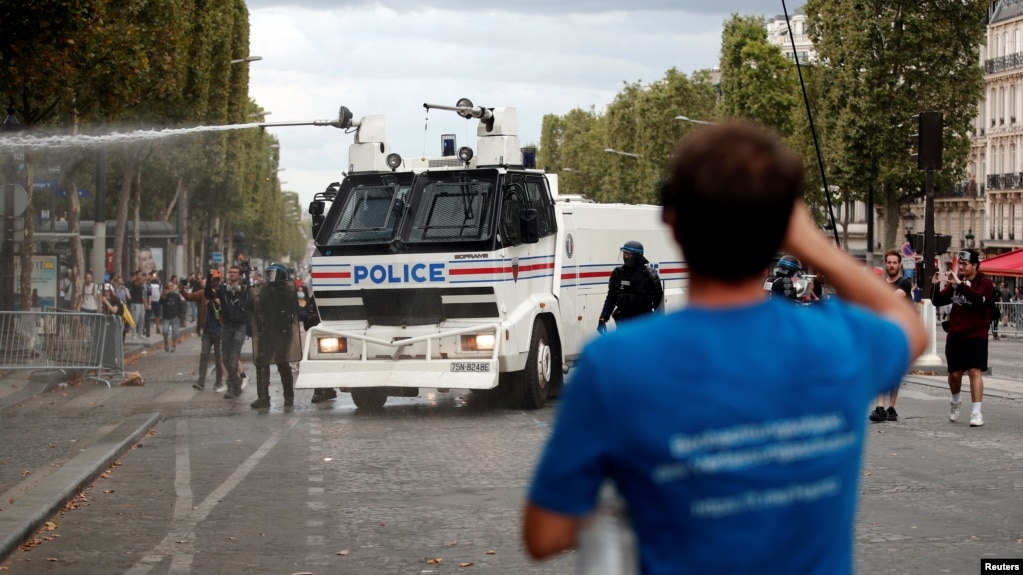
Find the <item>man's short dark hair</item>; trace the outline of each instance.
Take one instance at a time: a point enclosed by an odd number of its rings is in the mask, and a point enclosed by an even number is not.
[[[884,254],[884,261],[887,262],[888,257],[894,256],[899,258],[901,263],[902,256],[901,252],[896,249],[887,249]]]
[[[802,160],[784,146],[778,138],[761,127],[746,122],[725,122],[696,130],[678,144],[674,152],[669,179],[662,190],[664,210],[674,210],[677,236],[691,273],[736,283],[762,274],[776,255],[784,238],[795,202],[800,195],[804,172]]]

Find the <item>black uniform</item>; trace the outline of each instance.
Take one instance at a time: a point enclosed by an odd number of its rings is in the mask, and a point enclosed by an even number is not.
[[[657,273],[642,255],[634,255],[634,264],[619,266],[613,270],[609,280],[608,291],[600,316],[604,320],[612,318],[617,322],[635,317],[661,309],[663,302],[663,286]]]
[[[252,329],[253,361],[256,367],[257,401],[252,403],[252,407],[269,407],[269,387],[270,365],[276,365],[281,378],[286,407],[292,405],[294,394],[294,377],[290,362],[301,360],[300,330],[298,325],[299,317],[299,309],[295,285],[292,281],[273,281],[255,287],[252,320]]]

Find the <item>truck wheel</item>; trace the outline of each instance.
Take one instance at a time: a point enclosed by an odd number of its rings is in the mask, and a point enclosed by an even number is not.
[[[538,409],[544,407],[550,388],[554,362],[553,355],[544,321],[536,320],[534,324],[528,356],[520,388],[521,392],[521,405],[523,409]]]
[[[350,393],[357,408],[369,411],[374,411],[382,409],[388,397],[385,390],[378,388],[353,388]]]

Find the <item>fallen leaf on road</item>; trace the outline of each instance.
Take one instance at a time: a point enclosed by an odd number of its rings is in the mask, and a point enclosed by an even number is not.
[[[54,557],[50,557],[45,560],[49,561],[54,562],[58,561],[58,559]]]
[[[342,556],[346,556],[350,554],[350,550],[344,549],[346,550],[341,550],[336,553],[336,555]]]
[[[110,489],[112,490],[104,490],[103,492],[106,494],[114,493],[114,490]]]
[[[49,521],[44,524],[44,526],[39,530],[42,531],[52,531],[58,528],[58,524],[52,521]]]
[[[24,470],[20,473],[23,474],[21,475],[26,477],[32,474],[33,473],[29,470]]]
[[[51,442],[49,443],[49,447],[54,448],[58,446],[57,443]]]
[[[496,551],[492,550],[488,550],[484,553],[488,555],[492,555],[496,554]]]
[[[436,558],[432,559],[429,559],[425,562],[428,564],[438,564],[443,563],[443,559],[441,558]]]
[[[457,565],[461,568],[473,566],[475,564],[472,562],[464,562]]]
[[[457,545],[457,540],[453,540],[448,543],[447,544],[447,545],[452,546]]]

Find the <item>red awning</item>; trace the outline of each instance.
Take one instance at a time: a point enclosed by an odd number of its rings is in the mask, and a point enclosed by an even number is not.
[[[1021,249],[988,258],[982,261],[980,271],[991,276],[1023,277],[1023,249]]]

